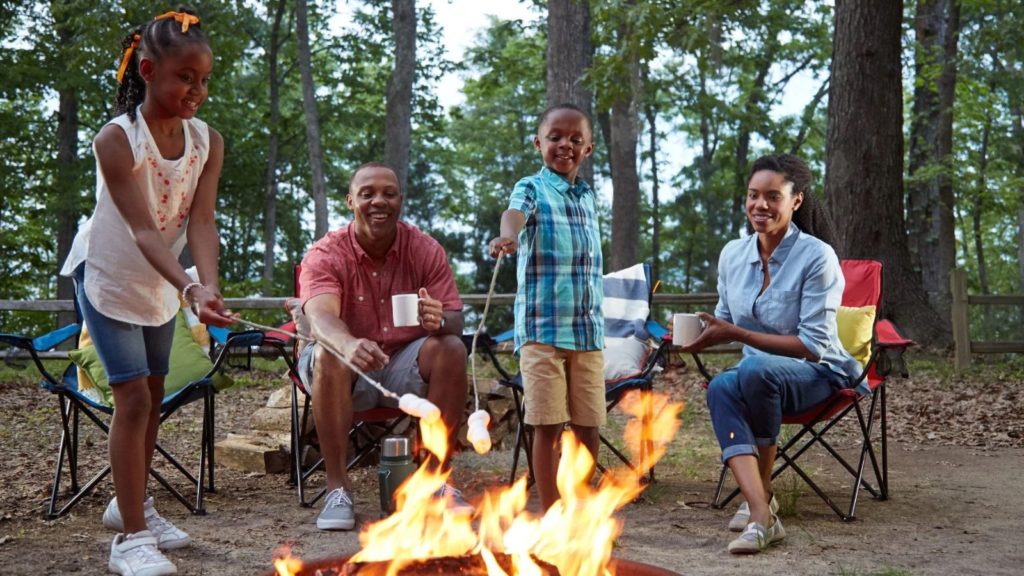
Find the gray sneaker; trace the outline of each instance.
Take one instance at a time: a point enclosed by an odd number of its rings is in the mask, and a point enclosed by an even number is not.
[[[749,523],[741,535],[728,544],[728,551],[733,554],[755,554],[780,541],[785,538],[785,531],[781,522],[776,515],[772,514],[770,526],[766,528],[760,524],[755,522]]]
[[[445,499],[448,511],[460,515],[471,515],[475,512],[475,508],[465,499],[461,491],[455,488],[446,482],[434,495],[434,498]]]
[[[355,525],[354,505],[350,495],[342,487],[333,490],[326,495],[324,507],[317,519],[316,526],[322,530],[352,530]]]
[[[730,521],[728,525],[729,530],[735,532],[743,532],[750,521],[750,512],[748,503],[744,501],[740,506]],[[779,506],[777,501],[773,495],[770,501],[770,513],[777,514]]]

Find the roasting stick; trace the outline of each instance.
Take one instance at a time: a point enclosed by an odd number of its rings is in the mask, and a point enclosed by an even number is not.
[[[341,353],[330,344],[325,341],[320,341],[278,328],[267,326],[236,318],[237,322],[255,329],[283,334],[299,340],[310,342],[316,342],[329,352],[336,356],[339,360],[381,392],[385,396],[398,400],[400,409],[409,415],[426,420],[440,419],[440,409],[428,400],[411,393],[404,394],[400,397],[386,388],[379,382],[371,378],[353,364]]]
[[[495,289],[498,273],[504,253],[503,251],[498,254],[481,318],[472,340],[470,355],[471,371],[475,405],[475,410],[468,419],[467,438],[471,443],[478,454],[485,454],[491,449],[491,440],[488,430],[490,419],[489,413],[485,410],[480,409],[479,392],[477,384],[475,359],[477,342],[479,336],[485,326],[486,319],[492,297]]]

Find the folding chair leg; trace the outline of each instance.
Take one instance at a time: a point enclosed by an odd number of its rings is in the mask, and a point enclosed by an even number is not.
[[[535,477],[532,462],[532,436],[531,432],[527,430],[527,426],[525,422],[524,399],[522,392],[515,387],[511,387],[515,407],[518,421],[515,446],[513,452],[513,462],[509,480],[509,484],[515,483],[520,454],[520,450],[523,450],[528,470],[528,487],[532,485],[535,481]]]
[[[712,507],[718,509],[724,508],[728,503],[735,496],[735,492],[724,501],[721,501],[721,496],[724,486],[726,477],[729,470],[727,466],[723,464],[720,473],[715,493],[714,499],[712,503]]]

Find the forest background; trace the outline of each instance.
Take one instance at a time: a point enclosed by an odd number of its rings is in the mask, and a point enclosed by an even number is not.
[[[607,270],[650,260],[665,292],[714,292],[718,252],[744,230],[743,196],[751,162],[763,153],[795,152],[812,163],[818,194],[839,225],[839,256],[881,259],[886,267],[884,312],[917,341],[944,349],[951,344],[949,273],[955,266],[967,270],[971,293],[1024,293],[1024,0],[730,0],[538,0],[524,2],[533,18],[491,21],[470,40],[461,62],[446,53],[436,12],[422,1],[194,0],[216,60],[209,98],[200,116],[224,135],[226,154],[218,199],[223,293],[231,297],[291,295],[293,266],[328,227],[348,218],[343,200],[352,169],[368,160],[384,160],[397,167],[405,192],[405,218],[443,242],[464,293],[485,293],[495,262],[484,254],[515,181],[540,167],[531,143],[538,114],[549,104],[570,100],[595,118],[597,150],[584,175],[611,198],[601,206]],[[120,40],[133,26],[174,7],[166,2],[97,0],[0,1],[0,299],[70,299],[71,285],[56,275],[80,224],[95,204],[95,168],[90,146],[93,135],[112,116]],[[1024,341],[1020,309],[987,309],[972,316],[972,335]],[[32,332],[53,326],[51,316],[0,311],[4,332]],[[461,102],[443,106],[438,90],[454,77],[463,79]],[[778,112],[788,94],[807,104],[794,115]],[[504,266],[497,290],[514,290],[513,266]]]

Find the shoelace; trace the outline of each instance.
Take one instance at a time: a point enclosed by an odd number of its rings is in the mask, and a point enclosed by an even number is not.
[[[159,535],[161,533],[174,531],[175,527],[170,522],[157,513],[154,513],[153,515],[147,518],[147,526],[155,535]]]
[[[343,503],[351,506],[352,502],[347,493],[342,490],[336,490],[331,492],[325,505],[332,508],[341,506]]]

